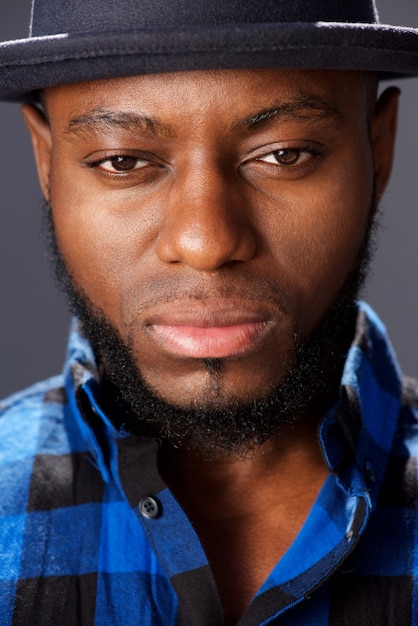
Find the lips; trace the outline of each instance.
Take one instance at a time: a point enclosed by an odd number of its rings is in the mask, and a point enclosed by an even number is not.
[[[195,358],[221,358],[237,356],[254,350],[264,341],[272,326],[267,313],[262,311],[245,309],[237,310],[231,310],[231,302],[227,307],[214,310],[199,306],[173,307],[170,312],[160,312],[154,315],[148,326],[148,330],[160,349],[166,352],[180,357]],[[250,308],[254,308],[253,302]]]

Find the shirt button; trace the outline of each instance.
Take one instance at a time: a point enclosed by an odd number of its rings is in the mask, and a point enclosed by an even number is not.
[[[158,517],[160,513],[160,507],[158,501],[152,497],[148,496],[141,499],[139,503],[139,511],[142,516],[147,519],[154,519]]]

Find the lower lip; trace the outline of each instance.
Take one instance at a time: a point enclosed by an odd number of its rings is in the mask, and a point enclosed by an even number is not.
[[[165,351],[184,357],[195,358],[219,358],[238,355],[242,354],[253,349],[263,340],[269,325],[265,322],[255,322],[216,327],[206,327],[171,325],[152,325],[151,327],[154,337]]]

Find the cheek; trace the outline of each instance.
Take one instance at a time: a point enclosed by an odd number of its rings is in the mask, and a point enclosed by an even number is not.
[[[124,299],[137,287],[139,274],[146,272],[147,262],[158,232],[155,224],[158,219],[158,211],[136,206],[127,194],[103,194],[84,191],[89,188],[80,184],[65,184],[65,179],[57,173],[60,183],[54,187],[51,183],[51,202],[58,243],[69,271],[77,286],[83,290],[93,304],[105,311],[111,320],[119,326],[123,317]]]
[[[313,185],[307,179],[306,184],[299,186],[297,194],[289,193],[281,205],[281,210],[275,213],[268,228],[270,248],[280,269],[287,277],[293,290],[297,323],[302,332],[309,332],[332,302],[343,285],[357,261],[369,224],[372,205],[373,171],[372,164],[365,160],[359,165],[352,159],[350,168],[333,169],[332,173]]]

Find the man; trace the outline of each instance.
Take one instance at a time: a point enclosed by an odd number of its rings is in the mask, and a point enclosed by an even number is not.
[[[0,612],[6,624],[416,624],[416,395],[412,381],[402,381],[380,321],[369,308],[355,303],[367,270],[377,210],[391,171],[399,90],[389,87],[376,102],[377,79],[392,74],[418,74],[418,32],[379,26],[372,3],[365,0],[341,7],[327,1],[303,8],[293,3],[157,4],[70,1],[58,9],[51,0],[34,1],[30,39],[0,47],[0,97],[26,101],[22,111],[31,134],[45,205],[45,227],[56,272],[75,317],[64,376],[44,382],[2,403]]]

